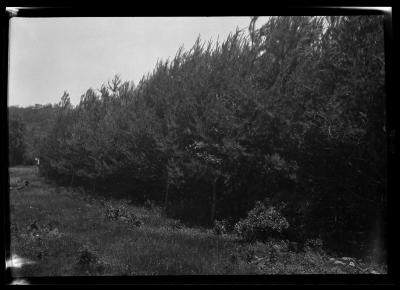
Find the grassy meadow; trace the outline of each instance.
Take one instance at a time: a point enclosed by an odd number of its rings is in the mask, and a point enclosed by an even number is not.
[[[153,206],[138,206],[122,200],[117,200],[86,193],[81,189],[60,187],[38,176],[34,167],[11,167],[10,171],[10,185],[20,180],[28,181],[30,185],[21,189],[10,188],[11,253],[30,260],[35,263],[12,269],[14,277],[118,275],[211,275],[273,274],[378,273],[386,273],[385,267],[354,259],[340,260],[327,255],[324,251],[315,249],[301,250],[288,250],[282,241],[246,243],[233,234],[216,235],[211,229],[187,227],[179,221],[166,217],[160,208]],[[107,208],[120,206],[123,202],[127,211],[141,223],[133,225],[122,219],[108,218]]]

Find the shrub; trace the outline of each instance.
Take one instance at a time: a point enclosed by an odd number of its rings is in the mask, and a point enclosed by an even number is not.
[[[117,220],[119,218],[123,216],[127,216],[125,209],[126,208],[122,205],[118,207],[114,207],[113,205],[108,203],[107,205],[106,203],[106,215],[107,219],[113,220]]]
[[[289,224],[286,219],[275,207],[271,206],[267,207],[261,202],[257,202],[255,207],[249,212],[246,218],[241,220],[235,224],[235,230],[238,234],[241,237],[247,241],[264,240],[268,238],[275,237],[279,237],[283,232],[289,228]]]
[[[116,220],[124,222],[131,226],[138,227],[142,225],[143,223],[139,218],[129,211],[129,209],[127,203],[123,202],[117,206],[115,207],[110,203],[106,202],[108,203],[105,203],[106,211],[106,218],[110,220]]]
[[[228,226],[228,222],[225,220],[215,220],[214,223],[213,230],[214,234],[219,235],[227,234],[229,225]]]

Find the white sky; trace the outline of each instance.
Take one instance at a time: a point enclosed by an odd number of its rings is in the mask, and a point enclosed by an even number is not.
[[[204,40],[225,39],[230,32],[247,27],[250,21],[250,17],[167,17],[107,18],[17,18],[10,19],[9,89],[8,104],[13,105],[25,106],[37,104],[58,103],[65,89],[69,92],[72,104],[79,104],[80,96],[90,88],[96,89],[109,80],[117,73],[125,80],[134,81],[136,86],[143,75],[153,70],[158,59],[173,58],[181,44],[187,49],[192,47],[198,35]]]

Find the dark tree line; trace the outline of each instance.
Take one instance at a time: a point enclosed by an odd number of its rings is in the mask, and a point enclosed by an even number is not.
[[[279,207],[289,221],[291,237],[300,239],[306,234],[337,241],[342,246],[351,240],[366,241],[372,230],[383,227],[375,222],[384,220],[386,205],[386,153],[383,19],[379,16],[343,16],[339,17],[272,17],[259,28],[255,29],[256,18],[251,19],[248,34],[238,31],[220,43],[204,43],[199,39],[189,51],[179,50],[173,59],[158,62],[153,72],[143,77],[137,86],[118,77],[98,90],[89,89],[76,107],[71,106],[67,92],[56,107],[53,125],[40,144],[41,170],[44,175],[70,185],[82,185],[93,191],[122,192],[137,201],[152,200],[164,205],[170,214],[199,223],[209,223],[216,219],[237,220],[253,207],[256,201],[265,200]]]
[[[56,107],[51,104],[43,105],[36,104],[35,106],[21,107],[15,106],[11,106],[8,108],[9,122],[9,147],[10,151],[9,153],[10,165],[30,165],[34,164],[34,158],[38,156],[39,152],[38,149],[40,143],[50,130],[53,125],[53,121],[55,117]],[[19,156],[17,159],[13,156]],[[19,147],[16,143],[21,144]]]

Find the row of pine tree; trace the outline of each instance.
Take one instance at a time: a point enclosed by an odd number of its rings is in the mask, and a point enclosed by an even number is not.
[[[294,17],[271,17],[256,28],[257,17],[251,19],[248,31],[237,31],[221,42],[204,42],[199,38],[190,50],[180,49],[173,59],[159,61],[154,69],[135,86],[133,82],[123,81],[117,76],[98,90],[88,89],[77,106],[71,105],[68,93],[64,93],[60,103],[55,108],[54,123],[38,146],[42,174],[59,182],[73,186],[83,186],[94,192],[101,191],[118,194],[123,193],[138,202],[151,200],[164,206],[171,215],[196,223],[204,224],[223,219],[235,222],[254,206],[255,202],[265,200],[279,207],[289,222],[292,236],[298,238],[313,235],[337,242],[342,246],[349,240],[366,241],[385,215],[386,193],[385,71],[383,18],[379,16]]]

